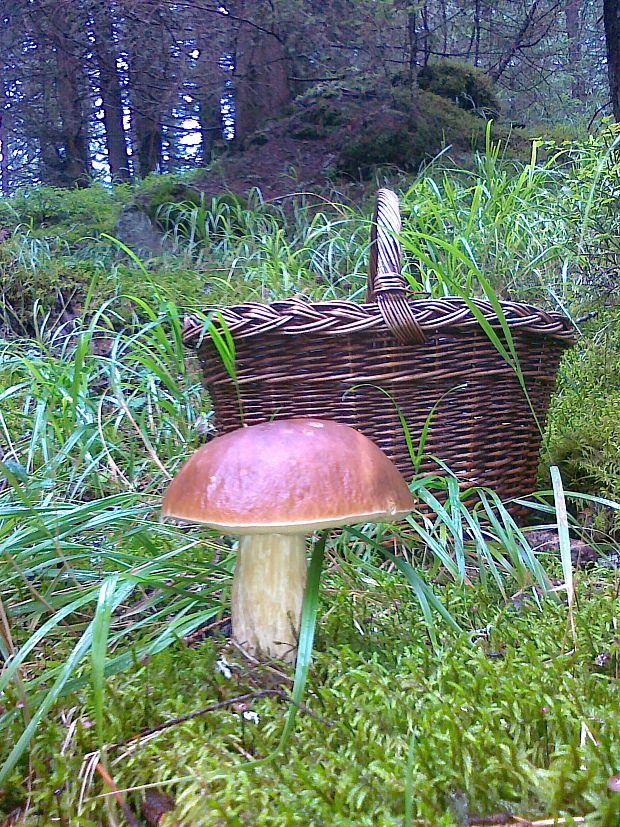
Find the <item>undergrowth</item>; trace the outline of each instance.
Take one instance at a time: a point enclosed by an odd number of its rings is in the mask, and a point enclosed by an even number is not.
[[[116,746],[146,728],[265,683],[229,646],[230,680],[215,668],[225,642],[210,637],[199,649],[180,641],[225,616],[234,555],[228,543],[214,533],[162,524],[157,517],[161,493],[177,467],[211,429],[211,407],[180,341],[185,309],[302,294],[310,299],[364,298],[369,214],[335,194],[265,203],[257,191],[246,198],[193,199],[157,206],[152,214],[167,235],[168,251],[144,262],[113,240],[112,214],[137,193],[96,188],[83,195],[39,192],[1,205],[9,234],[0,244],[4,340],[0,352],[0,571],[4,580],[0,604],[2,780],[4,812],[19,810],[22,823],[120,824],[116,797],[95,798],[110,790],[110,776],[120,789],[183,778],[171,786],[178,818],[189,824],[402,824],[405,815],[446,827],[465,823],[463,816],[510,809],[525,815],[588,814],[591,825],[617,825],[618,805],[604,784],[620,762],[613,727],[618,708],[618,571],[601,568],[572,578],[568,529],[584,522],[583,501],[569,495],[570,516],[560,519],[561,563],[544,557],[489,492],[479,491],[476,509],[466,507],[453,477],[413,485],[435,514],[416,512],[403,527],[361,528],[330,538],[316,653],[305,702],[318,720],[302,708],[285,754],[260,768],[239,765],[274,749],[290,708],[289,675],[280,694],[251,701],[250,709],[224,707],[168,728],[139,744]],[[597,550],[604,556],[618,550],[609,516],[618,491],[615,285],[604,281],[616,257],[618,165],[613,132],[577,145],[533,147],[531,164],[515,166],[489,138],[472,171],[438,161],[413,180],[394,176],[402,191],[404,271],[412,286],[440,297],[451,283],[468,293],[492,292],[566,311],[588,334],[561,369],[560,392],[552,405],[545,458],[561,465],[567,489],[589,494],[599,525]],[[530,502],[533,520],[555,525],[550,491]],[[441,485],[448,500],[443,509],[431,499]],[[85,212],[91,211],[86,237],[78,238]],[[143,792],[126,795],[136,813]],[[562,503],[558,473],[553,478],[556,501]],[[159,181],[143,185],[160,196]]]
[[[618,334],[617,310],[596,333],[584,336],[578,347],[566,354],[560,367],[557,393],[551,401],[546,443],[543,459],[545,463],[558,465],[567,488],[613,499],[620,500],[620,338]],[[592,526],[602,532],[620,530],[620,522],[603,509],[594,509],[591,518]]]
[[[620,814],[620,803],[607,792],[606,781],[620,763],[616,724],[620,659],[615,620],[620,606],[618,573],[599,568],[577,577],[576,647],[570,641],[566,606],[545,600],[539,608],[527,593],[520,593],[500,608],[492,588],[444,589],[444,600],[469,633],[463,637],[443,628],[438,652],[433,651],[424,624],[404,586],[383,570],[366,577],[334,561],[325,578],[315,658],[305,701],[312,713],[300,711],[295,737],[287,751],[272,764],[253,769],[246,762],[270,751],[283,723],[285,708],[280,697],[248,699],[174,724],[174,720],[209,705],[264,689],[264,679],[218,636],[191,647],[180,643],[149,659],[136,659],[127,672],[108,682],[109,701],[104,714],[105,766],[119,789],[151,785],[171,795],[176,805],[164,823],[243,825],[403,825],[406,780],[410,772],[414,815],[427,824],[458,827],[466,816],[513,812],[524,818],[592,814],[587,824],[614,827]],[[29,759],[34,779],[27,825],[55,815],[77,825],[108,824],[109,810],[121,817],[108,788],[91,764],[98,749],[93,726],[95,712],[88,691],[79,690],[68,708],[58,709],[46,722]],[[5,807],[23,800],[23,763],[7,786]],[[146,789],[125,794],[134,812],[139,813]],[[173,723],[143,740],[135,738],[140,732]],[[224,657],[233,676],[220,668]],[[412,761],[406,755],[413,738]]]

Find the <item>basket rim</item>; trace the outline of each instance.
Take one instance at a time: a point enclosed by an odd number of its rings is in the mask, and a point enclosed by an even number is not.
[[[291,336],[316,334],[337,336],[377,330],[390,332],[377,303],[359,303],[348,300],[333,300],[313,302],[303,297],[293,297],[268,303],[250,302],[224,307],[206,306],[201,317],[189,313],[184,317],[182,336],[185,345],[199,347],[208,332],[209,321],[222,322],[233,338],[240,339],[264,335]],[[446,296],[435,298],[411,299],[406,302],[422,332],[431,336],[444,333],[465,333],[481,326],[465,299],[459,296]],[[576,330],[569,318],[558,311],[548,311],[524,302],[499,301],[510,331],[540,336],[548,336],[568,347],[576,341]],[[471,301],[491,326],[501,330],[502,326],[494,308],[488,300],[472,297]]]

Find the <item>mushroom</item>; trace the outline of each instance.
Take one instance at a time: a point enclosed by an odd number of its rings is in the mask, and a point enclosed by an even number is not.
[[[294,663],[307,571],[305,536],[317,530],[367,522],[391,522],[410,512],[413,501],[405,481],[394,465],[373,442],[349,426],[326,420],[295,418],[244,427],[216,438],[196,451],[182,467],[166,491],[162,506],[162,515],[184,521],[204,524],[227,534],[240,536],[237,561],[232,584],[232,625],[234,638],[248,651],[256,656],[276,657]]]

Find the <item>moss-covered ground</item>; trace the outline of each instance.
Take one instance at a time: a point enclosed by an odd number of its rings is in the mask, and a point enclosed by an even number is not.
[[[234,697],[286,685],[245,661],[224,637],[213,636],[191,646],[182,642],[108,682],[105,724],[106,749],[100,760],[118,789],[138,788],[121,795],[138,820],[149,785],[171,796],[175,806],[162,824],[207,825],[369,825],[425,824],[452,827],[479,823],[475,818],[494,815],[499,825],[509,812],[524,818],[545,818],[587,816],[587,824],[614,827],[620,823],[620,795],[608,791],[606,781],[620,767],[620,633],[618,626],[620,571],[601,567],[578,573],[574,640],[566,605],[547,598],[538,607],[531,593],[515,593],[507,603],[479,584],[462,590],[445,586],[444,601],[469,632],[461,636],[443,629],[437,651],[432,648],[418,609],[398,574],[385,571],[361,578],[334,558],[324,580],[315,654],[303,709],[285,752],[266,765],[251,765],[275,747],[288,704],[278,696],[251,698],[175,723],[175,719]],[[45,724],[30,755],[15,772],[1,799],[5,814],[25,802],[24,774],[31,771],[30,810],[22,824],[104,825],[125,822],[110,786],[89,759],[98,746],[87,692],[56,709]],[[143,740],[135,736],[161,725],[162,730]],[[231,678],[220,672],[222,657],[229,663]]]

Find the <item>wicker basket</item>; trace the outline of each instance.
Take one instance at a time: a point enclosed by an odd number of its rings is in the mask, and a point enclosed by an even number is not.
[[[397,195],[388,190],[379,190],[372,230],[367,300],[365,305],[341,300],[315,303],[296,298],[265,305],[250,302],[219,311],[235,343],[236,382],[232,381],[202,323],[192,317],[185,319],[184,343],[196,347],[214,409],[218,433],[276,418],[311,416],[332,419],[354,426],[376,442],[409,479],[414,472],[397,408],[404,414],[415,445],[433,408],[420,473],[441,472],[441,467],[430,457],[437,456],[458,476],[461,487],[475,485],[492,486],[503,500],[530,493],[534,487],[542,435],[517,378],[488,337],[462,298],[415,299],[408,296],[406,281],[400,273],[400,249],[395,236],[401,228]],[[574,331],[566,317],[521,303],[501,302],[537,418],[543,423],[561,353],[574,339]],[[500,322],[488,301],[474,300],[477,307],[502,338]]]

